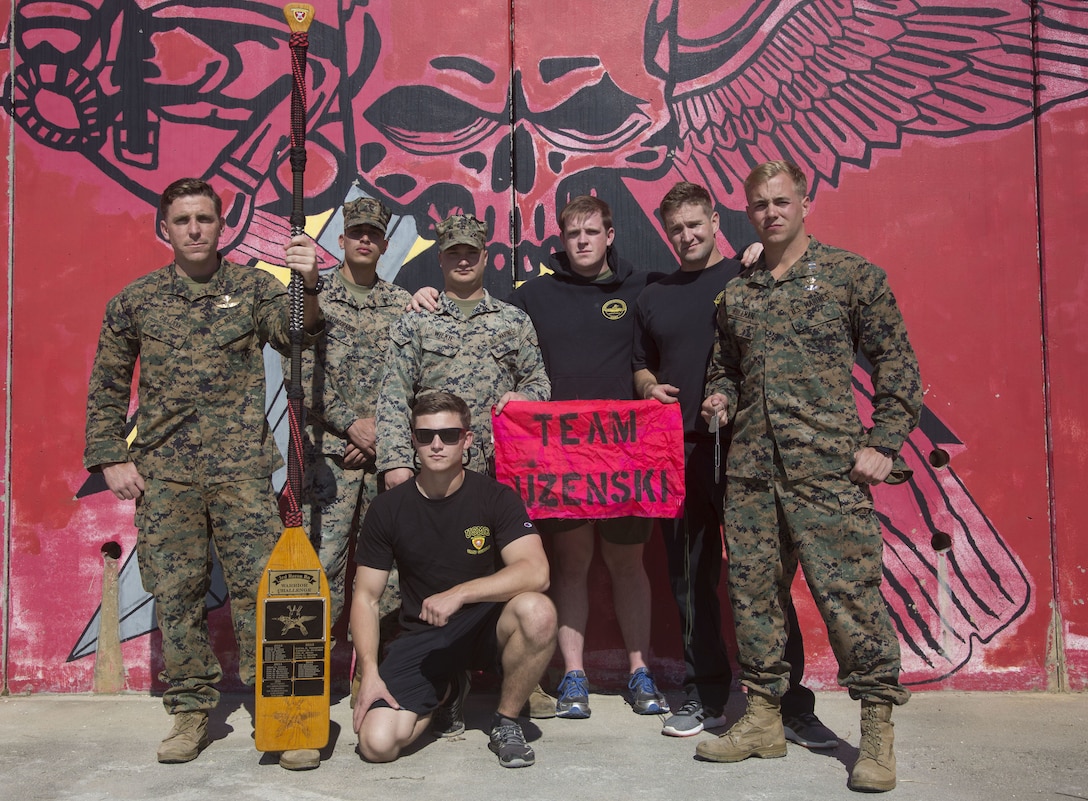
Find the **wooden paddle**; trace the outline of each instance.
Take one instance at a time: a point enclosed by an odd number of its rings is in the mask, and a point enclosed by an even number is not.
[[[303,332],[302,288],[300,275],[292,273],[289,289],[291,344],[291,373],[287,391],[289,431],[286,528],[270,556],[257,596],[257,677],[255,711],[255,742],[258,750],[267,752],[322,748],[328,743],[330,714],[329,651],[330,647],[329,588],[321,563],[302,526],[301,495],[303,465],[302,442],[303,392],[301,378],[301,352]],[[307,3],[290,3],[283,10],[291,31],[290,44],[293,80],[291,102],[291,164],[293,178],[291,236],[304,232],[303,179],[305,168],[305,80],[308,33],[315,9]]]
[[[328,743],[330,714],[329,649],[329,587],[319,560],[303,528],[296,526],[285,529],[269,560],[258,596],[257,617],[258,640],[255,715],[255,743],[258,750],[268,752],[322,748]]]

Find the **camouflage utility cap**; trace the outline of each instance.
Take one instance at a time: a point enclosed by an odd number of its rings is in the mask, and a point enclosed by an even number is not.
[[[486,247],[487,237],[487,225],[469,213],[465,215],[452,215],[441,222],[436,228],[438,236],[439,250],[443,251],[457,244],[465,244],[482,250]]]
[[[357,225],[370,225],[380,229],[384,236],[386,232],[391,213],[380,201],[370,198],[358,198],[358,199],[346,202],[343,207],[344,225],[345,230]]]

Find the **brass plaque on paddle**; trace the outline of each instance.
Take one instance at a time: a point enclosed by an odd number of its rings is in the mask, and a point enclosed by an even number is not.
[[[302,527],[290,527],[285,530],[270,557],[257,595],[257,677],[255,707],[255,743],[258,750],[268,752],[323,748],[329,740],[330,708],[329,650],[330,646],[329,587],[318,557]]]

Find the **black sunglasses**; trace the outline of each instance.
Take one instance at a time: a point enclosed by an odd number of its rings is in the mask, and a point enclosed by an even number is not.
[[[426,428],[417,428],[413,429],[413,436],[416,442],[420,444],[427,444],[431,443],[437,434],[443,443],[447,445],[453,445],[458,443],[465,433],[466,429],[459,427],[451,427],[438,429]]]

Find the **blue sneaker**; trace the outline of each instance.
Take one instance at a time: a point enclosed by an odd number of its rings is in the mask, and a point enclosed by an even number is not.
[[[643,715],[669,713],[670,707],[663,694],[658,691],[652,675],[646,667],[641,667],[630,675],[628,686],[629,694],[629,702],[636,713]]]
[[[558,688],[558,699],[556,703],[556,716],[561,718],[580,719],[588,719],[591,714],[588,695],[588,679],[582,670],[568,672],[564,677]]]

